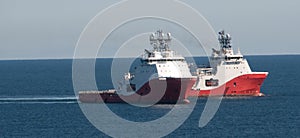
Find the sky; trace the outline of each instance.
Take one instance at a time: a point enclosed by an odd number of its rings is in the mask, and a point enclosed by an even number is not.
[[[91,0],[87,1],[81,0],[10,0],[0,0],[0,60],[11,59],[49,59],[72,58],[74,54],[74,50],[81,33],[90,20],[100,12],[111,5],[120,1],[116,0]],[[203,15],[211,25],[216,32],[224,29],[232,35],[233,39],[233,46],[239,48],[244,55],[267,55],[290,54],[300,54],[299,38],[300,26],[300,0],[294,0],[277,1],[271,0],[253,0],[249,1],[233,0],[219,1],[221,0],[181,0],[195,9]]]

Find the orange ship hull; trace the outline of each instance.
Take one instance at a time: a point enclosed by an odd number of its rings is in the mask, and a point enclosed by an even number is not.
[[[210,90],[206,90],[190,91],[188,94],[188,96],[196,97],[196,96],[200,97],[211,96],[221,96],[219,95],[228,96],[263,96],[263,95],[260,90],[261,87],[263,83],[267,76],[267,74],[265,73],[257,73],[253,74],[248,74],[237,77],[227,82],[226,83],[226,84]]]

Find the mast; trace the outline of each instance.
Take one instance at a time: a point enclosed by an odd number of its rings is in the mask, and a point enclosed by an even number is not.
[[[226,31],[223,30],[219,32],[219,39],[218,39],[222,50],[223,49],[225,48],[226,49],[231,49],[232,45],[231,44],[231,38],[230,34],[224,32]]]
[[[163,31],[162,30],[158,30],[157,32],[150,35],[150,44],[153,46],[154,52],[160,52],[169,51],[169,46],[171,42],[172,38],[171,40],[171,33],[163,33]]]

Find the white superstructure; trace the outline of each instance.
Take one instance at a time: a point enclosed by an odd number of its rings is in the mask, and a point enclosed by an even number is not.
[[[141,58],[139,65],[133,68],[133,70],[126,76],[130,75],[129,79],[127,76],[127,86],[130,85],[133,91],[138,90],[146,83],[153,79],[165,80],[168,78],[191,78],[192,76],[190,72],[190,69],[184,57],[181,56],[175,53],[172,49],[171,51],[170,46],[172,38],[170,33],[164,33],[160,30],[150,35],[150,43],[154,49],[150,50],[145,49],[145,51]]]

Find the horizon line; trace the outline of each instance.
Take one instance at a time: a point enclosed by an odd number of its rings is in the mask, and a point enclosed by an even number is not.
[[[79,58],[67,57],[60,57],[56,58],[54,57],[51,57],[47,58],[6,58],[0,59],[0,61],[7,61],[20,60],[18,61],[23,60],[61,60],[78,59],[94,59],[94,57],[83,57]],[[250,55],[246,54],[243,56],[296,56],[300,55],[300,53],[295,53],[293,54],[248,54]],[[96,57],[96,59],[111,59],[115,57],[113,57]],[[196,56],[191,56],[194,57],[206,57],[208,56],[198,55]],[[137,58],[135,57],[117,57],[120,58]],[[182,56],[185,57],[192,57],[190,56]]]

